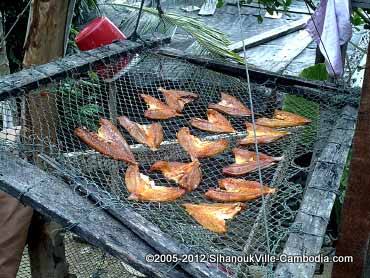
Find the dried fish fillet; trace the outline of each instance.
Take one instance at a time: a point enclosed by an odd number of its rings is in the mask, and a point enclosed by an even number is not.
[[[210,199],[215,201],[228,202],[240,202],[252,200],[260,197],[267,194],[275,193],[276,189],[265,186],[261,186],[259,182],[254,181],[250,181],[242,179],[227,178],[219,180],[219,187],[222,189],[209,189],[205,194],[206,197]]]
[[[221,93],[221,100],[219,103],[215,104],[209,104],[208,108],[217,110],[217,111],[225,113],[234,116],[249,116],[251,115],[251,111],[241,102],[235,97],[232,96],[225,93]]]
[[[182,188],[176,187],[156,186],[154,181],[147,176],[140,173],[138,165],[133,165],[128,167],[125,174],[125,183],[128,190],[131,194],[128,199],[132,200],[143,201],[162,202],[173,201],[179,198],[184,195],[186,191]]]
[[[311,123],[311,120],[299,115],[290,112],[279,110],[275,110],[275,111],[274,115],[272,119],[268,118],[261,118],[257,119],[256,123],[259,125],[274,128],[278,128],[291,127],[305,125]]]
[[[149,109],[145,111],[144,117],[151,119],[160,120],[172,118],[177,116],[181,116],[181,114],[177,113],[176,110],[159,100],[151,96],[143,94],[140,95],[149,107]]]
[[[131,164],[137,164],[134,156],[129,146],[124,138],[118,130],[109,120],[105,119],[100,119],[100,127],[97,133],[88,131],[86,128],[76,128],[73,133],[82,141],[89,146],[99,152],[116,160],[121,160]]]
[[[216,141],[203,141],[196,137],[190,134],[189,128],[184,127],[179,130],[177,134],[177,138],[179,143],[190,155],[192,160],[196,160],[199,158],[209,157],[214,156],[223,152],[227,148],[229,144],[227,140],[223,139]]]
[[[282,131],[271,128],[258,125],[255,125],[256,129],[255,130],[257,142],[259,144],[266,144],[271,143],[278,140],[279,139],[290,134],[290,133],[286,131]],[[246,137],[237,142],[241,145],[246,145],[255,144],[254,132],[253,129],[254,129],[253,124],[250,123],[246,123],[246,127],[248,133]]]
[[[241,175],[258,170],[259,166],[261,169],[269,167],[275,164],[283,158],[281,157],[272,157],[265,154],[259,152],[259,164],[257,161],[257,154],[254,152],[237,148],[233,148],[233,152],[235,159],[235,163],[230,165],[223,168],[223,173],[229,175],[233,176],[237,176]]]
[[[185,203],[183,205],[188,213],[200,224],[205,228],[211,231],[218,233],[227,233],[226,220],[231,219],[238,213],[246,208],[246,205],[242,203],[238,203],[226,204],[221,203],[207,204],[197,204]]]
[[[137,123],[130,120],[125,116],[121,116],[117,118],[120,125],[126,129],[133,138],[140,143],[146,145],[153,150],[157,150],[164,138],[163,131],[161,124],[155,123],[147,125],[142,125]]]
[[[201,181],[202,175],[199,161],[195,161],[188,163],[175,162],[161,161],[157,161],[151,166],[150,171],[160,171],[168,179],[176,182],[181,187],[185,189],[189,192],[197,188]]]
[[[197,94],[185,91],[177,90],[167,90],[161,87],[157,89],[159,90],[158,91],[162,92],[165,97],[166,102],[168,106],[180,113],[181,113],[184,108],[185,104],[189,103],[195,100],[198,96]]]
[[[197,118],[191,119],[191,125],[199,129],[211,132],[218,133],[228,133],[235,132],[235,130],[231,124],[226,117],[225,117],[220,113],[215,110],[211,109],[207,109],[207,116],[208,120]]]

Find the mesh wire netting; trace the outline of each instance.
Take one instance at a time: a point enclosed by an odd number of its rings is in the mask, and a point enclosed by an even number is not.
[[[195,117],[205,118],[208,104],[220,102],[220,92],[226,92],[238,98],[245,104],[249,103],[247,85],[245,81],[176,59],[150,53],[116,59],[110,63],[95,65],[85,72],[72,72],[64,79],[50,80],[49,84],[22,97],[10,99],[3,103],[3,114],[8,112],[7,128],[1,133],[2,141],[1,146],[7,150],[11,150],[53,173],[54,169],[43,163],[40,153],[45,154],[62,164],[65,169],[89,181],[100,192],[104,193],[103,205],[113,207],[130,207],[180,243],[190,248],[192,252],[205,254],[216,253],[231,255],[260,254],[280,254],[302,200],[304,188],[300,178],[308,174],[311,153],[319,141],[324,139],[339,113],[339,107],[318,97],[328,91],[316,90],[317,98],[313,97],[315,93],[312,89],[308,100],[300,95],[298,88],[274,86],[274,80],[267,84],[251,83],[256,118],[272,116],[275,109],[282,109],[302,115],[313,120],[309,126],[289,128],[290,135],[273,143],[259,146],[259,151],[272,156],[284,156],[283,160],[274,166],[262,170],[263,183],[277,189],[276,193],[266,197],[264,208],[261,199],[248,202],[248,207],[228,223],[228,232],[222,236],[205,229],[186,213],[181,204],[188,202],[195,203],[211,203],[203,196],[207,189],[217,187],[217,180],[223,178],[222,168],[234,162],[231,150],[236,144],[236,140],[246,135],[245,121],[251,121],[250,117],[239,118],[227,116],[237,132],[227,135],[212,135],[189,126],[189,120]],[[190,162],[190,158],[176,142],[176,133],[182,126],[191,127],[191,133],[201,138],[212,140],[226,138],[231,142],[228,150],[214,157],[201,159],[201,166],[203,177],[199,187],[176,201],[168,203],[146,203],[129,200],[123,177],[127,166],[124,162],[115,161],[92,150],[80,141],[73,133],[75,128],[84,126],[96,132],[100,118],[111,119],[115,124],[117,116],[125,115],[135,122],[146,124],[153,122],[143,116],[147,106],[139,96],[142,92],[163,100],[163,95],[158,91],[158,87],[191,91],[199,94],[199,99],[186,106],[181,117],[160,121],[163,127],[165,140],[158,151],[154,152],[139,144],[122,128],[118,127],[131,147],[138,162],[142,173],[149,176],[159,185],[175,186],[160,174],[148,172],[151,165],[158,160]],[[242,277],[272,270],[274,265],[225,264],[229,271]],[[258,180],[258,172],[253,172],[240,177],[250,180]],[[268,247],[264,219],[266,214],[270,251]],[[255,150],[251,147],[245,149]]]
[[[71,233],[67,232],[64,236],[64,240],[66,261],[68,264],[68,271],[71,277],[86,278],[116,278],[143,277],[145,276],[128,265],[104,252],[104,251],[85,242]],[[19,270],[17,274],[17,278],[32,278],[30,260],[28,253],[28,248],[26,248],[24,252]]]

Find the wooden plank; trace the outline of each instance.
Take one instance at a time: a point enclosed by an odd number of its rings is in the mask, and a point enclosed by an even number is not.
[[[301,19],[270,30],[246,39],[232,44],[228,48],[233,51],[238,52],[243,51],[243,41],[246,49],[262,44],[277,38],[296,31],[300,30],[304,28],[309,18],[305,17]]]
[[[137,53],[145,49],[153,48],[165,42],[169,42],[169,38],[156,38],[139,43],[128,41],[130,40],[116,42],[110,45],[105,46],[92,50],[83,52],[63,58],[47,64],[20,71],[20,72],[3,77],[0,81],[0,101],[12,97],[24,95],[29,91],[38,88],[40,85],[50,83],[51,79],[56,80],[64,78],[70,73],[78,71],[80,72],[89,70],[90,66],[102,62],[109,62],[115,57],[131,53]]]
[[[214,14],[216,10],[217,6],[217,0],[206,0],[204,4],[201,7],[200,12],[199,10],[198,15],[205,16],[210,16]]]
[[[312,64],[315,58],[316,52],[316,51],[313,47],[313,43],[309,45],[292,61],[291,62],[282,73],[284,75],[288,75],[299,76],[303,69],[313,65]]]
[[[276,86],[284,87],[285,90],[291,94],[304,97],[308,100],[329,102],[334,107],[342,108],[346,105],[358,106],[359,91],[353,90],[349,91],[338,87],[335,84],[325,83],[317,81],[310,81],[294,76],[284,76],[265,70],[253,68],[248,70],[251,82],[264,85],[271,88],[276,89]],[[245,66],[231,63],[224,61],[221,62],[206,58],[202,58],[190,55],[187,55],[182,52],[167,48],[162,48],[157,51],[157,53],[170,57],[183,60],[196,65],[199,65],[214,71],[240,78],[246,78]],[[325,94],[321,93],[325,90]]]
[[[367,59],[359,111],[359,116],[355,133],[349,177],[342,213],[342,219],[336,251],[336,255],[353,256],[353,262],[345,264],[334,264],[333,273],[333,277],[370,277],[370,267],[366,265],[369,261],[369,257],[370,248],[369,244],[370,234],[370,208],[369,204],[370,188],[369,170],[370,168],[370,131],[369,127],[370,121],[370,72],[369,68],[370,64],[370,56],[367,54]],[[368,52],[370,49],[369,43]]]
[[[146,254],[156,254],[157,252],[146,244],[137,236],[127,228],[90,202],[86,197],[80,195],[70,186],[55,177],[49,175],[38,168],[20,159],[8,155],[0,151],[0,189],[17,198],[23,203],[32,207],[41,214],[54,220],[72,232],[77,234],[86,241],[104,250],[114,256],[120,259],[142,273],[152,277],[190,277],[178,268],[167,264],[157,263],[150,263],[145,260]]]
[[[279,38],[279,47],[276,47],[276,51],[272,50],[272,45],[268,43],[254,48],[248,49],[246,52],[247,60],[248,64],[251,64],[259,68],[276,72],[282,72],[312,41],[311,36],[304,30],[287,35],[283,38]],[[243,52],[238,53],[243,57]]]
[[[370,1],[368,0],[352,0],[351,2],[352,8],[359,8],[366,9],[370,9]]]
[[[363,82],[364,78],[365,70],[365,66],[367,58],[367,54],[365,54],[361,60],[359,64],[359,66],[358,70],[355,71],[351,78],[353,88],[354,87],[362,87]]]
[[[297,14],[305,14],[310,15],[314,12],[311,8],[307,8],[303,1],[295,1],[297,2],[292,2],[288,9],[284,10],[281,6],[281,8],[276,8],[276,11],[279,12]],[[241,3],[241,8],[246,7],[255,9],[260,10],[266,10],[266,8],[260,5],[259,4],[258,2],[254,1],[252,3],[244,2]],[[238,1],[236,0],[226,0],[225,3],[229,5],[233,5],[236,6]]]
[[[342,111],[339,119],[330,135],[331,139],[322,152],[314,168],[312,176],[308,182],[302,203],[295,220],[291,228],[291,232],[283,251],[283,254],[290,255],[312,255],[314,256],[319,255],[326,229],[334,203],[342,174],[350,147],[354,132],[354,127],[356,122],[357,110],[350,106],[346,106]],[[312,277],[315,270],[315,263],[279,263],[275,273],[275,277]],[[354,276],[345,276],[348,277],[356,277]]]

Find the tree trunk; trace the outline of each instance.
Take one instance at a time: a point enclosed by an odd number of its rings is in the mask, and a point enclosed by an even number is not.
[[[68,274],[68,264],[66,261],[64,239],[63,235],[58,231],[62,227],[54,222],[51,222],[43,218],[36,213],[33,218],[29,234],[29,242],[28,246],[30,258],[31,272],[32,277],[39,278],[71,278],[76,276]]]
[[[33,0],[25,44],[25,50],[26,50],[23,62],[24,66],[27,67],[33,65],[43,64],[49,62],[54,59],[64,56],[65,52],[65,46],[67,37],[66,35],[69,31],[69,27],[65,27],[70,24],[70,6],[76,1],[56,0]]]

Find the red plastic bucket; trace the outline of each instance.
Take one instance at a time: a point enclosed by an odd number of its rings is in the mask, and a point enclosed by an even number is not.
[[[125,35],[106,17],[98,17],[90,22],[77,36],[75,39],[76,44],[80,50],[85,51],[97,48],[106,45],[110,44],[115,41],[124,40],[126,39]]]

